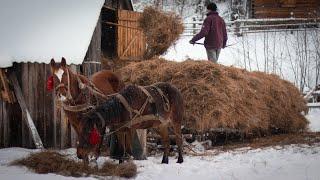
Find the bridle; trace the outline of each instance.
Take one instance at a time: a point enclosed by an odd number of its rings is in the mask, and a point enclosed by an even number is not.
[[[70,83],[71,79],[70,81],[70,73],[68,68],[64,68],[66,69],[67,77],[67,79],[68,83],[66,88],[66,86],[63,82],[62,84],[62,78],[61,81],[55,89],[55,91],[57,91],[61,88],[63,88],[67,89],[67,97],[66,95],[67,100],[73,100],[73,98],[71,94]]]
[[[71,105],[71,103],[75,104],[76,100],[75,97],[72,96],[71,91],[71,78],[70,73],[68,68],[64,68],[67,70],[65,70],[67,74],[67,85],[64,83],[60,82],[56,88],[55,87],[55,91],[57,91],[61,88],[65,88],[67,92],[66,98],[70,103],[61,102],[62,108],[65,110],[73,112],[82,112],[94,109],[95,106],[87,102],[83,104],[77,105]],[[107,99],[114,94],[109,95],[107,96],[102,93],[93,83],[89,80],[87,84],[82,82],[79,76],[75,74],[77,82],[78,82],[78,86],[81,91],[80,95],[86,89],[92,93],[96,98],[97,99],[101,99],[105,100]]]

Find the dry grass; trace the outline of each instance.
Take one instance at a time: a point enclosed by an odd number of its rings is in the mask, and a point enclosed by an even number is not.
[[[167,61],[162,59],[155,59],[153,60],[137,63],[132,63],[124,67],[119,70],[121,76],[125,82],[141,85],[149,85],[156,82],[169,82],[175,85],[183,94],[185,105],[185,110],[184,125],[188,128],[201,132],[205,132],[213,128],[226,128],[238,130],[248,135],[259,136],[264,134],[283,133],[292,133],[305,130],[308,123],[301,112],[307,110],[306,104],[296,87],[290,83],[281,79],[277,76],[258,72],[249,72],[245,70],[211,63],[207,61],[187,61],[179,63]]]
[[[139,21],[139,24],[143,31],[146,37],[147,49],[145,54],[145,58],[148,59],[152,58],[152,57],[164,54],[171,45],[172,45],[178,40],[184,29],[183,24],[181,18],[177,15],[173,13],[164,12],[156,9],[152,7],[145,8]]]
[[[86,166],[81,162],[77,162],[67,158],[66,156],[53,151],[42,151],[44,152],[35,153],[25,158],[12,162],[12,166],[13,165],[25,166],[37,173],[43,174],[52,173],[58,174],[66,176],[72,176],[77,177],[93,175],[100,176],[115,176],[124,177],[128,178],[133,177],[137,174],[137,168],[135,164],[131,162],[119,164],[113,164],[109,162],[105,162],[101,169],[90,167],[91,166]]]

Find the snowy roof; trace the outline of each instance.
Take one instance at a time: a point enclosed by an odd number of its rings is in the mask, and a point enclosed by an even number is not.
[[[1,25],[0,32],[0,67],[11,67],[13,62],[40,62],[49,63],[51,58],[55,58],[59,62],[61,57],[65,57],[68,63],[77,64],[81,64],[86,54],[89,45],[104,2],[104,0],[29,0],[25,1],[15,0],[0,0],[0,21]]]

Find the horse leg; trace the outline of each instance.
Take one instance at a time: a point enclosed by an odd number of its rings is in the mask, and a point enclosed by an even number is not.
[[[124,144],[124,136],[122,132],[118,132],[114,134],[111,136],[110,145],[110,154],[112,158],[119,160],[119,164],[123,162],[123,154],[125,153]]]
[[[173,130],[175,134],[176,138],[176,143],[178,147],[178,159],[177,163],[182,163],[183,161],[182,150],[183,146],[182,148],[183,141],[182,139],[181,126],[178,124],[174,124],[173,126]]]
[[[163,156],[162,163],[164,163],[168,164],[169,160],[168,161],[169,149],[169,140],[168,127],[165,125],[160,125],[159,130],[160,135],[162,140],[162,143],[164,147],[164,152]]]

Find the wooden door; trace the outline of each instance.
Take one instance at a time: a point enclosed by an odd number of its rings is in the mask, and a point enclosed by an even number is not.
[[[146,43],[144,34],[140,28],[139,27],[139,23],[138,21],[141,15],[141,13],[131,11],[123,10],[118,10],[117,15],[118,24],[117,29],[117,56],[121,59],[137,59],[142,58],[145,52],[146,48]]]

